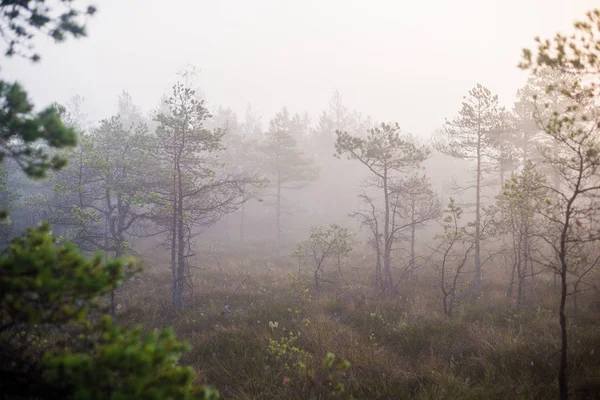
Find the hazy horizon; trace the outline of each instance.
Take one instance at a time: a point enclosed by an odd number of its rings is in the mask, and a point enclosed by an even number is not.
[[[39,108],[55,101],[65,103],[76,94],[85,97],[84,109],[92,123],[116,113],[117,96],[124,90],[130,93],[135,103],[147,112],[154,108],[176,79],[176,72],[188,64],[200,69],[198,84],[206,96],[209,108],[230,107],[242,118],[247,103],[262,117],[263,125],[284,105],[292,112],[308,112],[314,125],[335,90],[339,90],[346,106],[378,121],[398,121],[405,132],[425,137],[458,111],[462,97],[477,83],[481,83],[500,96],[500,103],[510,108],[516,91],[526,80],[526,73],[517,69],[522,47],[532,46],[534,36],[550,37],[557,32],[566,32],[594,5],[593,1],[542,0],[481,2],[475,0],[412,2],[305,1],[301,2],[251,1],[208,2],[139,0],[126,1],[94,0],[99,12],[88,23],[88,39],[68,41],[55,47],[47,38],[35,41],[43,62],[35,64],[17,57],[5,60],[3,71],[6,78],[22,81]]]

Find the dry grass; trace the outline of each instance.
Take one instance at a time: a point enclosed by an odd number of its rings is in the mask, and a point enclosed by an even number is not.
[[[466,297],[456,316],[451,319],[441,315],[441,304],[434,276],[423,276],[401,283],[395,295],[381,297],[365,283],[369,270],[362,271],[363,280],[360,289],[353,275],[356,269],[349,269],[343,274],[353,285],[333,285],[318,294],[292,287],[287,273],[298,271],[288,257],[257,253],[219,255],[198,260],[199,269],[193,272],[193,291],[187,290],[185,310],[176,312],[169,308],[170,277],[167,262],[159,252],[147,258],[147,270],[139,279],[128,282],[117,298],[121,305],[118,317],[120,323],[130,325],[140,324],[148,329],[173,327],[179,336],[192,344],[194,348],[180,361],[197,369],[200,382],[214,384],[226,399],[338,398],[381,399],[546,399],[557,397],[556,372],[558,359],[559,333],[552,283],[538,280],[537,287],[528,296],[528,304],[520,314],[515,314],[506,298],[501,276],[489,278],[481,293]],[[573,398],[600,399],[600,318],[596,315],[572,315],[570,319],[570,378]],[[335,375],[334,380],[345,385],[345,393],[337,394],[329,387],[312,387],[294,364],[305,356],[310,357],[308,368],[316,370],[328,351],[350,362],[351,367]],[[292,343],[299,353],[290,350],[278,360],[269,351],[269,340],[280,341],[291,332],[298,338]],[[222,312],[226,303],[233,314]],[[276,328],[269,326],[269,322],[278,323]],[[308,279],[303,287],[311,287]]]

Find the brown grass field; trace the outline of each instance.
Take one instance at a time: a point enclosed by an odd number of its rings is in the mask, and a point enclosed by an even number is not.
[[[296,277],[299,269],[288,255],[273,256],[257,250],[241,252],[229,249],[197,260],[187,288],[185,310],[174,312],[170,307],[170,279],[168,253],[157,251],[145,255],[145,272],[136,279],[127,282],[118,294],[118,322],[126,326],[141,325],[148,330],[172,327],[180,338],[194,346],[179,362],[196,368],[199,382],[214,385],[225,399],[314,399],[341,398],[374,399],[547,399],[557,398],[557,375],[559,342],[559,326],[556,312],[558,295],[551,279],[538,278],[528,291],[526,306],[516,315],[507,294],[507,273],[488,265],[482,290],[470,295],[467,284],[462,287],[462,299],[455,316],[450,318],[443,315],[438,279],[435,273],[423,272],[401,282],[393,295],[380,295],[372,288],[372,260],[360,258],[359,265],[343,270],[345,280],[342,284],[337,271],[329,269],[331,282],[318,293],[314,292],[309,271],[304,271],[299,283]],[[569,379],[573,399],[600,399],[600,315],[587,311],[597,294],[589,293],[578,298],[580,311],[569,308]],[[328,353],[335,354],[334,368],[323,367],[322,362]],[[350,367],[335,369],[340,360],[348,360]]]

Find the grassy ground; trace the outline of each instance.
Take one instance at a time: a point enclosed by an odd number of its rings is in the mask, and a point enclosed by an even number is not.
[[[176,312],[170,309],[170,277],[167,260],[159,253],[146,257],[146,272],[138,279],[128,282],[118,296],[119,306],[118,319],[121,324],[131,325],[142,324],[147,330],[174,327],[179,337],[194,345],[180,362],[195,367],[201,382],[215,385],[226,399],[346,398],[369,399],[549,399],[557,397],[556,373],[558,364],[559,330],[556,314],[556,292],[551,283],[539,280],[522,312],[515,314],[506,298],[506,285],[500,277],[488,277],[481,292],[466,298],[453,318],[443,317],[436,277],[423,274],[400,283],[396,295],[380,296],[366,283],[371,274],[369,269],[362,270],[362,286],[358,282],[356,269],[345,269],[346,284],[333,284],[314,294],[310,280],[296,281],[297,269],[289,258],[227,252],[227,257],[222,255],[199,260],[200,270],[193,270],[191,288],[186,288],[186,310]],[[569,376],[573,398],[600,399],[600,316],[572,311],[569,319],[570,349]],[[330,366],[322,362],[330,351],[337,356]],[[350,362],[344,368],[338,363],[343,360]],[[582,305],[591,299],[579,299]]]

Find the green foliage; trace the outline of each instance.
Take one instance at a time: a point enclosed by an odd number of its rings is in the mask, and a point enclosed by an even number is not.
[[[43,0],[3,0],[0,4],[0,34],[9,47],[4,54],[9,57],[16,54],[28,57],[33,61],[39,61],[40,57],[38,53],[31,53],[32,43],[36,33],[46,34],[57,42],[63,42],[69,35],[75,38],[86,37],[85,27],[83,22],[84,18],[95,14],[96,9],[93,5],[81,9],[75,8],[73,0],[63,0],[52,2],[52,8],[47,4],[51,1]]]
[[[353,399],[353,396],[347,393],[346,388],[343,382],[344,378],[347,374],[347,371],[351,366],[349,362],[345,360],[336,360],[336,355],[332,353],[327,353],[319,366],[310,368],[302,364],[299,366],[302,392],[307,394],[312,393],[313,398],[324,398],[333,399],[340,398]]]
[[[123,278],[121,261],[113,260],[104,265],[100,253],[91,259],[86,259],[73,244],[69,243],[59,246],[51,234],[49,224],[43,224],[39,227],[30,229],[25,237],[14,239],[9,248],[9,253],[0,260],[0,291],[2,295],[0,301],[0,319],[2,328],[23,324],[65,323],[74,320],[83,323],[90,306],[90,302],[118,285],[119,281]]]
[[[298,277],[290,272],[288,275],[288,281],[289,285],[293,292],[294,301],[304,304],[310,304],[312,301],[312,296],[308,287],[305,287]]]
[[[434,252],[437,258],[436,263],[436,268],[440,277],[440,286],[442,294],[443,308],[445,314],[451,317],[457,300],[459,285],[459,280],[467,261],[469,255],[474,246],[472,239],[473,235],[466,227],[461,225],[460,222],[463,212],[461,207],[457,205],[454,199],[450,198],[449,204],[444,211],[445,215],[443,222],[444,234],[437,237],[442,240]]]
[[[211,388],[194,385],[195,375],[193,368],[176,365],[178,360],[184,352],[190,349],[189,345],[176,340],[172,330],[143,334],[141,328],[132,329],[118,328],[112,322],[109,317],[105,317],[102,323],[100,340],[93,343],[93,350],[89,353],[73,353],[69,351],[58,354],[46,354],[42,362],[47,368],[50,381],[58,383],[67,381],[72,385],[74,399],[179,399],[183,400],[194,399],[218,399],[218,392]]]
[[[328,260],[334,258],[338,259],[338,269],[341,258],[347,257],[352,249],[351,245],[354,237],[346,228],[343,228],[336,224],[333,224],[329,226],[323,225],[311,227],[309,238],[299,244],[297,248],[291,255],[299,259],[299,264],[310,267],[314,272],[315,286],[319,287],[319,280],[322,276],[324,272],[324,268]]]
[[[600,10],[592,10],[587,15],[587,20],[574,23],[575,33],[569,36],[558,34],[552,40],[535,38],[538,43],[537,54],[527,49],[523,51],[523,60],[519,67],[537,74],[546,69],[570,75],[573,79],[549,84],[546,88],[546,93],[561,96],[568,105],[564,110],[552,110],[551,115],[536,114],[536,121],[553,143],[553,148],[545,148],[541,156],[555,173],[560,184],[551,188],[555,195],[541,212],[547,225],[541,235],[551,247],[554,258],[543,263],[558,273],[561,283],[559,318],[561,330],[561,353],[558,375],[560,399],[569,398],[568,351],[569,334],[565,306],[568,295],[577,293],[578,287],[584,276],[594,268],[598,261],[595,254],[600,235],[597,225],[598,217],[595,202],[600,191],[597,178],[600,167],[600,142],[598,138],[598,129],[600,122],[597,111],[597,100],[600,95],[598,81],[600,74]],[[569,290],[571,274],[575,275],[574,289]],[[548,109],[551,104],[547,103],[543,106]]]
[[[11,190],[9,186],[8,177],[8,171],[5,167],[0,167],[0,204],[4,207],[3,211],[7,213],[16,206],[17,202],[21,196],[20,194],[16,192]]]
[[[493,94],[489,89],[478,83],[468,94],[463,101],[461,109],[455,118],[446,122],[441,140],[435,145],[439,150],[454,157],[477,160],[479,162],[490,162],[497,141],[498,129],[502,122],[501,115],[501,109],[498,102],[498,96]]]
[[[304,366],[312,360],[312,355],[298,346],[294,344],[301,335],[301,331],[296,333],[289,331],[288,336],[283,335],[278,339],[269,338],[269,343],[267,348],[267,352],[277,364],[282,365],[285,370],[289,370],[293,366],[304,365]]]
[[[509,181],[505,183],[502,193],[497,198],[496,206],[491,207],[487,210],[494,214],[495,219],[492,224],[492,232],[497,238],[506,235],[511,239],[508,244],[509,253],[504,255],[513,263],[513,280],[516,272],[519,284],[517,294],[517,308],[520,307],[523,293],[524,281],[532,272],[526,267],[532,260],[532,255],[536,249],[540,248],[538,237],[541,230],[545,228],[541,213],[551,202],[550,198],[551,194],[546,183],[545,176],[538,172],[535,165],[530,161],[526,161],[522,171],[517,174],[512,174]],[[513,291],[511,285],[509,292]]]
[[[588,12],[584,21],[579,21],[574,24],[575,29],[575,33],[568,36],[559,33],[555,35],[553,39],[542,39],[538,37],[535,38],[538,46],[536,55],[529,49],[523,49],[523,60],[519,66],[524,69],[534,69],[546,67],[568,71],[576,71],[594,74],[600,73],[600,61],[597,44],[599,39],[600,29],[600,10],[596,9]]]
[[[78,146],[66,154],[71,162],[63,169],[52,175],[53,191],[48,195],[33,195],[26,203],[44,218],[60,229],[64,237],[73,241],[86,250],[98,250],[111,251],[118,255],[124,255],[129,247],[125,237],[142,219],[148,219],[158,201],[151,191],[154,175],[147,172],[157,170],[155,161],[150,154],[154,142],[144,124],[133,125],[129,128],[124,127],[120,117],[113,117],[100,122],[99,126],[90,133],[80,135]]]
[[[465,226],[461,226],[460,222],[463,212],[462,208],[457,204],[454,198],[450,198],[449,202],[446,209],[443,210],[445,215],[443,221],[444,234],[438,238],[449,239],[452,241],[458,241],[462,242],[467,241],[470,235],[471,235]]]
[[[266,133],[266,140],[258,145],[257,150],[262,153],[263,157],[262,163],[265,172],[271,179],[275,183],[284,187],[297,188],[302,186],[302,184],[318,180],[319,174],[319,170],[314,164],[314,160],[304,154],[298,147],[297,141],[294,135],[299,134],[298,130],[288,112],[285,108],[270,121],[269,129]]]
[[[8,216],[11,211],[18,207],[18,200],[22,196],[9,185],[8,175],[8,171],[5,167],[0,167],[0,245],[2,249],[9,244],[10,238],[14,235],[13,222]]]
[[[190,227],[195,224],[202,225],[209,225],[215,222],[228,211],[235,210],[242,195],[242,185],[234,179],[216,180],[216,170],[219,165],[218,151],[223,150],[222,140],[224,133],[221,129],[210,130],[205,127],[205,123],[211,116],[203,101],[197,98],[195,91],[178,82],[173,87],[172,95],[165,101],[169,111],[159,113],[154,119],[159,125],[156,130],[157,142],[153,154],[160,162],[158,170],[162,172],[158,182],[162,182],[170,190],[166,193],[161,190],[161,204],[170,206],[159,211],[160,219],[170,232],[171,240],[169,245],[174,255],[171,262],[172,277],[172,305],[178,309],[183,309],[183,296],[186,279],[184,272],[189,248]]]
[[[367,139],[351,135],[347,132],[337,131],[336,152],[338,158],[345,153],[349,159],[356,159],[368,167],[370,171],[382,179],[387,172],[405,172],[424,161],[429,155],[429,150],[423,146],[419,147],[400,134],[400,128],[397,123],[391,124],[382,123],[379,127],[369,129]]]
[[[522,171],[518,174],[513,174],[508,182],[506,182],[502,192],[498,199],[498,206],[505,214],[506,218],[513,218],[518,216],[525,217],[533,217],[534,213],[539,210],[540,205],[547,199],[548,193],[545,177],[536,171],[536,166],[531,162],[527,162]]]
[[[358,211],[350,215],[359,220],[363,226],[368,226],[373,234],[373,239],[377,252],[376,283],[389,292],[394,290],[391,265],[391,255],[393,243],[399,240],[403,229],[414,225],[412,221],[408,224],[400,224],[396,219],[396,214],[404,200],[401,196],[402,189],[398,189],[399,176],[420,168],[422,163],[430,156],[430,149],[426,146],[418,145],[408,136],[402,135],[398,123],[389,124],[383,123],[379,126],[368,130],[368,134],[366,138],[351,135],[347,132],[336,131],[336,158],[345,155],[350,160],[356,160],[369,170],[371,176],[365,180],[365,185],[381,193],[384,203],[380,211],[377,199],[364,192],[359,196],[367,206],[368,212]],[[380,258],[383,254],[383,278],[381,275]]]
[[[104,264],[100,254],[91,259],[86,259],[72,243],[58,245],[50,233],[48,224],[44,224],[38,228],[29,230],[27,236],[13,240],[8,255],[0,260],[0,292],[2,296],[0,303],[0,339],[14,327],[25,327],[24,333],[36,326],[42,325],[60,328],[76,322],[87,329],[81,338],[88,343],[83,352],[70,349],[74,344],[68,342],[66,351],[58,344],[43,356],[40,365],[49,380],[43,384],[50,384],[57,388],[66,386],[76,399],[158,399],[165,398],[188,399],[217,399],[218,393],[212,389],[194,386],[194,371],[190,368],[177,366],[176,361],[189,346],[176,340],[172,331],[144,335],[140,328],[132,330],[116,327],[108,317],[103,320],[101,326],[91,330],[86,316],[98,297],[116,287],[123,276],[122,261],[111,260]],[[42,335],[28,335],[27,346],[41,346],[40,350],[44,351],[48,340]]]
[[[13,239],[6,254],[0,258],[0,355],[8,361],[0,367],[0,391],[7,396],[46,398],[71,397],[79,399],[218,399],[218,391],[194,384],[194,372],[191,368],[177,366],[176,361],[189,346],[176,340],[172,331],[143,335],[141,328],[132,330],[116,327],[107,316],[94,331],[88,319],[88,311],[98,304],[98,298],[118,286],[124,277],[122,260],[103,261],[100,253],[88,260],[71,241],[59,244],[59,239],[52,237],[49,224],[44,223],[38,227],[30,229],[24,237]],[[75,129],[64,125],[60,118],[65,109],[53,106],[37,113],[19,84],[0,81],[0,163],[8,156],[12,157],[30,178],[43,178],[50,169],[57,170],[66,165],[66,159],[58,155],[52,155],[50,151],[76,145]],[[7,56],[22,54],[23,49],[31,49],[31,42],[36,32],[46,33],[58,42],[69,36],[80,37],[86,34],[79,17],[94,14],[95,8],[90,6],[84,11],[76,10],[72,0],[61,0],[50,6],[46,0],[7,0],[0,3],[0,34],[8,44]],[[80,202],[68,203],[70,209],[62,214],[80,235],[85,226],[98,222],[98,210],[81,202],[84,188],[80,180],[75,180],[76,189],[68,178],[67,185],[55,185],[55,191],[67,198],[71,194],[76,194]],[[130,166],[123,163],[132,159],[131,148],[120,143],[123,153],[109,160],[105,153],[97,157],[89,157],[74,167],[80,170],[91,167],[104,173],[114,159],[123,162],[117,165],[121,172]],[[52,332],[83,332],[77,340],[53,341],[52,351],[46,351]],[[116,187],[114,182],[107,182],[103,189],[116,191],[117,202],[131,206],[137,199],[138,193],[122,202],[123,186]],[[79,150],[95,151],[94,156],[103,147],[86,139]],[[117,254],[128,248],[121,235],[117,245]],[[47,199],[40,195],[33,203],[44,204]],[[124,186],[132,184],[119,176],[117,182]],[[119,228],[123,227],[123,210],[119,210]],[[0,190],[7,191],[6,181],[1,180]],[[34,62],[40,59],[36,53],[28,55]],[[110,141],[124,139],[111,136]],[[10,198],[4,204],[9,209]],[[2,219],[8,213],[4,209]]]
[[[28,176],[34,178],[44,178],[48,169],[58,170],[66,164],[65,158],[59,155],[50,155],[48,147],[58,149],[76,145],[76,136],[74,130],[65,126],[60,120],[60,110],[53,106],[49,107],[38,113],[33,112],[33,106],[28,99],[25,90],[17,83],[9,83],[0,80],[0,137],[2,141],[0,148],[0,163],[6,156],[14,158]]]

